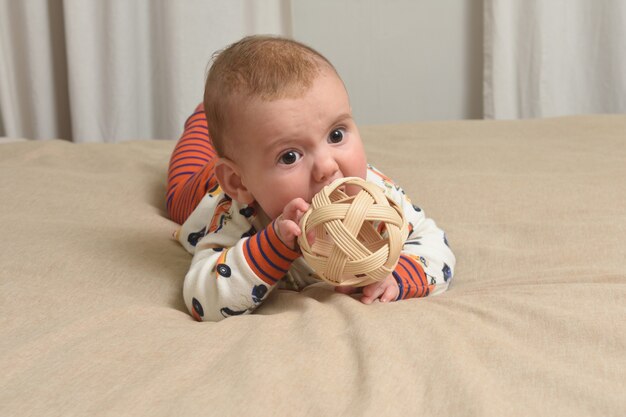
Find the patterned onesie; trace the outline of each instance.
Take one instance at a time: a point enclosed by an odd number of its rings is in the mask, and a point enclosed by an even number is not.
[[[231,316],[252,312],[275,287],[298,290],[320,281],[298,252],[287,247],[276,235],[273,223],[256,204],[246,205],[233,200],[221,190],[214,175],[215,151],[209,138],[207,124],[201,104],[185,123],[185,129],[171,156],[168,178],[167,207],[172,219],[183,224],[175,235],[181,244],[194,255],[184,283],[183,294],[188,309],[196,320],[216,321]],[[380,186],[388,196],[402,206],[409,225],[409,235],[403,247],[402,254],[393,274],[399,286],[399,299],[428,296],[445,291],[453,274],[455,258],[447,243],[444,232],[437,227],[433,220],[426,218],[422,210],[412,204],[403,191],[379,171],[369,165],[366,180]]]

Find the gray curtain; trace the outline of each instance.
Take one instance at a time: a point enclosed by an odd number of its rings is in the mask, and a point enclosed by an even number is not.
[[[0,136],[21,137],[36,139],[62,138],[78,142],[114,142],[132,139],[157,138],[174,138],[179,135],[185,118],[202,99],[205,72],[213,52],[247,34],[264,33],[291,35],[290,3],[286,0],[187,0],[183,1],[149,0],[0,0]]]
[[[558,116],[572,114],[607,113],[626,113],[626,0],[485,0],[484,7],[485,42],[484,61],[484,109],[486,118],[507,119]]]

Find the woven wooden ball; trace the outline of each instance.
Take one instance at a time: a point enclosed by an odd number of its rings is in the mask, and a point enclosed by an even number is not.
[[[303,257],[321,279],[333,285],[364,286],[384,279],[393,272],[399,258],[403,244],[408,234],[408,226],[400,206],[394,201],[386,197],[383,190],[376,185],[355,177],[348,177],[337,180],[324,188],[314,196],[310,208],[303,216],[300,223],[302,232],[298,240]],[[313,245],[309,244],[307,236],[313,232]],[[345,189],[359,190],[351,195],[346,194]]]

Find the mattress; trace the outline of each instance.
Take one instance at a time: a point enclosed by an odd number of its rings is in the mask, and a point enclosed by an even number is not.
[[[371,126],[360,128],[370,162],[389,176],[445,231],[458,261],[450,289],[441,295],[386,304],[366,305],[323,284],[315,284],[300,292],[276,290],[255,313],[214,323],[193,321],[182,302],[182,285],[191,257],[171,236],[178,226],[165,215],[166,170],[174,141],[140,140],[114,144],[75,144],[62,140],[0,143],[0,416],[169,416],[173,415],[318,416],[624,416],[626,407],[626,115],[592,115],[518,121],[453,121]]]

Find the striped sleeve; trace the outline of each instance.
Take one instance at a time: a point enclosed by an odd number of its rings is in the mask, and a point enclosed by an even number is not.
[[[398,299],[403,299],[429,296],[430,291],[428,280],[422,267],[418,261],[406,255],[401,255],[393,275],[399,287],[399,294]]]
[[[185,123],[183,132],[174,149],[169,162],[168,179],[166,198],[167,211],[171,219],[182,225],[193,211],[207,191],[217,187],[217,180],[214,174],[214,166],[217,156],[209,135],[206,117],[202,103],[196,107],[194,112]]]
[[[277,237],[273,222],[255,234],[238,239],[233,246],[228,239],[236,239],[235,230],[245,230],[243,222],[237,226],[238,221],[234,217],[222,230],[207,235],[199,242],[190,268],[184,280],[183,294],[187,307],[194,318],[200,321],[218,321],[231,316],[250,313],[255,310],[276,287],[279,280],[284,276],[294,260],[300,256],[300,252],[290,249]],[[230,231],[224,232],[229,227]]]
[[[243,250],[246,261],[251,270],[262,280],[269,285],[275,285],[287,272],[294,260],[300,256],[300,253],[287,247],[280,239],[277,235],[274,228],[274,223],[271,223],[267,228],[249,238],[244,245]]]

